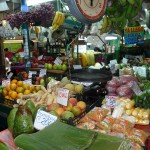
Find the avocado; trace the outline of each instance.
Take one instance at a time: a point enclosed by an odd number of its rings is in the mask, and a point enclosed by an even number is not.
[[[17,113],[16,111],[15,123],[14,121],[13,136],[15,137],[21,134],[26,133],[32,133],[34,130],[33,120],[32,113],[29,108],[28,108],[24,105],[25,106],[21,106],[19,107]]]
[[[32,113],[33,116],[36,110],[36,108],[34,104],[31,100],[28,100],[25,105],[29,110],[30,108],[30,110]]]
[[[7,118],[7,120],[8,128],[11,130],[9,131],[13,131],[14,124],[16,113],[18,110],[18,108],[15,108],[11,110]]]

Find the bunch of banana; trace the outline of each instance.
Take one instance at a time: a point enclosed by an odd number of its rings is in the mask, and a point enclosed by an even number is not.
[[[106,15],[104,15],[103,18],[102,26],[100,30],[100,34],[107,33],[112,27],[112,20]]]
[[[59,11],[58,10],[55,14],[52,24],[52,28],[54,31],[58,29],[64,22],[65,21],[65,17],[64,13],[63,13]]]

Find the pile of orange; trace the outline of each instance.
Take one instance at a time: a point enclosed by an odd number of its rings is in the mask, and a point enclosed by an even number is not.
[[[6,85],[7,86],[3,89],[2,94],[6,99],[8,99],[12,100],[21,98],[23,95],[27,95],[31,93],[35,90],[35,86],[34,85],[30,86],[29,84],[24,84],[23,81],[18,81],[15,79],[13,79],[10,84]]]

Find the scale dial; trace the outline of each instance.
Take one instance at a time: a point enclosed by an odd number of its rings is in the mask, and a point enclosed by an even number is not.
[[[106,0],[76,0],[76,3],[79,9],[83,16],[84,16],[88,19],[95,20],[97,19],[104,13],[106,4]]]

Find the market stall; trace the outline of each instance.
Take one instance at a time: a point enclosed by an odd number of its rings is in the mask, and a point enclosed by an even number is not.
[[[150,92],[150,67],[148,55],[144,56],[149,50],[149,46],[145,46],[145,41],[150,39],[149,18],[149,8],[146,1],[142,0],[121,0],[117,1],[111,0],[94,0],[88,1],[70,0],[46,1],[37,5],[33,4],[30,0],[21,0],[20,2],[12,1],[12,3],[19,3],[21,7],[19,11],[10,13],[2,23],[0,30],[1,43],[0,46],[0,65],[3,69],[0,77],[0,149],[13,150],[21,149],[26,150],[56,150],[60,149],[65,150],[96,150],[100,149],[123,150],[150,150],[150,104],[149,100]],[[9,72],[6,68],[6,64],[3,59],[9,56]],[[12,55],[6,55],[7,52]],[[6,0],[5,6],[8,4]]]

